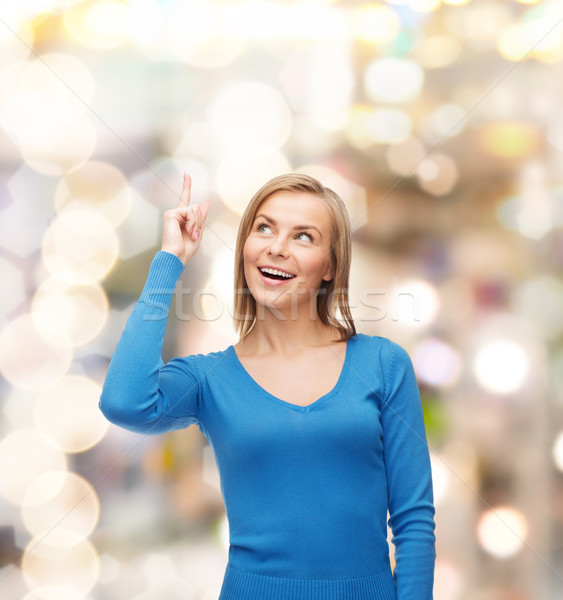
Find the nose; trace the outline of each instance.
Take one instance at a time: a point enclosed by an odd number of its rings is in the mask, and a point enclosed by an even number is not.
[[[287,249],[283,240],[278,237],[270,245],[267,250],[268,255],[273,255],[287,257],[288,253]]]

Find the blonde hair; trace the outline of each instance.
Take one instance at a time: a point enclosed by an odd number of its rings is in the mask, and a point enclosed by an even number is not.
[[[330,258],[334,276],[332,280],[322,282],[317,299],[317,312],[322,322],[337,329],[340,333],[340,340],[344,341],[357,334],[349,306],[348,290],[351,259],[351,231],[350,220],[344,203],[338,194],[322,185],[319,181],[305,174],[292,173],[279,176],[272,179],[259,189],[250,201],[242,217],[237,234],[234,282],[234,326],[241,340],[249,333],[256,321],[256,302],[248,287],[244,272],[244,263],[243,252],[245,243],[250,233],[257,212],[262,203],[275,193],[283,191],[296,193],[305,192],[314,195],[323,201],[329,212],[331,221],[331,237]],[[342,322],[336,316],[336,309],[340,311]]]

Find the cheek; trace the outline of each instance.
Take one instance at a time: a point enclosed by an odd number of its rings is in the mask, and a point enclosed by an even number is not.
[[[248,269],[252,268],[257,259],[257,250],[255,246],[249,238],[247,240],[243,248],[243,264],[246,277],[249,274]]]

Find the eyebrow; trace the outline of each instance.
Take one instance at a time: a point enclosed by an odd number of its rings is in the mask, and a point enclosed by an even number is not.
[[[312,225],[297,225],[292,228],[297,231],[301,231],[309,229],[313,229],[316,230],[321,238],[323,237],[321,232],[316,226]],[[273,225],[277,225],[276,221],[272,218],[264,214],[259,214],[255,216],[255,220],[261,217]]]

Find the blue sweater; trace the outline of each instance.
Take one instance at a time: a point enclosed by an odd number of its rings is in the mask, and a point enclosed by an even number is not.
[[[159,252],[153,260],[145,288],[129,319],[109,367],[99,406],[109,421],[139,433],[154,434],[197,425],[214,449],[230,530],[229,559],[219,600],[431,600],[435,557],[434,516],[430,464],[418,389],[411,361],[403,348],[387,339],[358,333],[348,340],[343,368],[335,388],[308,406],[301,406],[278,399],[260,386],[244,368],[231,345],[224,351],[174,358],[164,365],[161,358],[167,315],[175,284],[183,269],[182,262],[170,253]],[[391,571],[387,538],[387,513],[395,547],[396,568]]]

